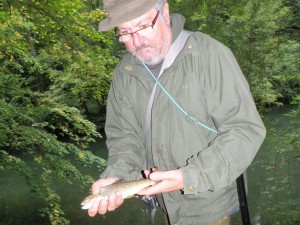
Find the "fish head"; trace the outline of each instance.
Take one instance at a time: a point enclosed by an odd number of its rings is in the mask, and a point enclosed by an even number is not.
[[[104,198],[103,197],[101,194],[97,194],[99,195],[90,195],[85,198],[81,203],[81,209],[89,209],[95,201],[99,201]]]
[[[91,202],[83,203],[82,201],[81,205],[81,209],[85,209],[83,210],[89,209],[92,205],[93,201],[89,201]]]

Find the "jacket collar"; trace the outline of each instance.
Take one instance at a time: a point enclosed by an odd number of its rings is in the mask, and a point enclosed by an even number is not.
[[[178,14],[174,13],[176,14],[171,14],[171,18],[172,34],[172,43],[176,40],[180,33],[184,28],[184,25],[186,20],[182,15]]]

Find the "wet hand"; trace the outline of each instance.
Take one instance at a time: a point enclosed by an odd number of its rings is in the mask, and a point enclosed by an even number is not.
[[[123,199],[121,193],[117,192],[116,195],[109,196],[108,200],[95,201],[92,205],[88,210],[88,215],[92,217],[93,217],[98,213],[102,215],[108,212],[109,211],[113,211],[117,208],[123,204]],[[101,179],[95,182],[92,186],[92,190],[93,194],[95,194],[99,193],[100,188],[111,184],[118,180],[120,178],[115,177],[111,177],[109,178]]]
[[[150,173],[150,171],[146,170],[144,172],[145,176],[149,179],[153,180],[162,181],[148,188],[144,189],[137,194],[142,195],[150,196],[150,195],[162,193],[175,191],[182,190],[183,188],[183,175],[181,170],[180,169],[176,169],[176,170],[154,172]]]

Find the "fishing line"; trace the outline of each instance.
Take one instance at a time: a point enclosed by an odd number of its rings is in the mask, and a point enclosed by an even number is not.
[[[142,63],[147,70],[155,81],[159,86],[172,102],[184,115],[190,119],[195,123],[198,125],[203,127],[214,133],[218,134],[219,133],[215,130],[202,123],[196,119],[196,118],[191,115],[179,105],[179,104],[168,92],[162,85],[158,80],[153,74],[146,64],[143,61]]]

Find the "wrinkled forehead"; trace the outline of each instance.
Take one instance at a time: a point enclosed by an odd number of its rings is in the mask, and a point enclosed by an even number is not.
[[[155,13],[157,13],[157,10],[153,8],[146,13],[141,16],[127,22],[125,22],[117,26],[118,29],[121,30],[131,29],[132,28],[137,27],[151,23],[155,16]]]

